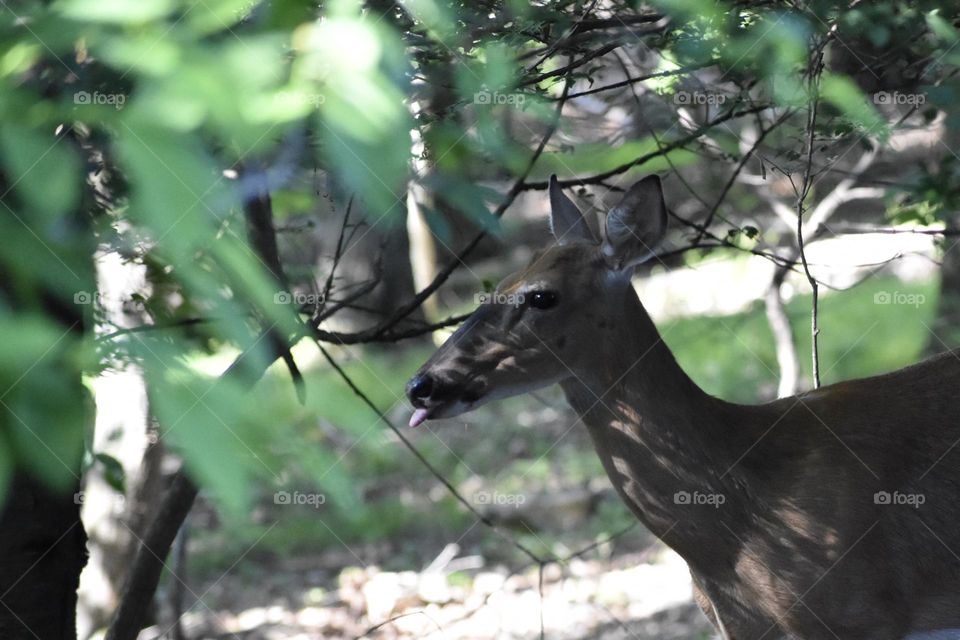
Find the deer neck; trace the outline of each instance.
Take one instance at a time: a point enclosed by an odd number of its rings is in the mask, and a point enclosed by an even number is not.
[[[680,553],[692,565],[716,563],[719,541],[731,538],[724,525],[736,530],[736,477],[728,470],[736,460],[735,441],[728,426],[733,406],[707,395],[681,369],[631,288],[626,294],[623,308],[595,319],[600,336],[587,363],[561,384],[569,402],[585,423],[607,473],[619,494],[649,529]],[[701,540],[713,530],[717,535],[711,538],[711,549],[705,549]],[[684,505],[684,496],[690,496],[690,502]]]

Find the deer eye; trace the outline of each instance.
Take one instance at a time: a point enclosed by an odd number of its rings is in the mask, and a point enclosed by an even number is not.
[[[548,309],[554,307],[558,302],[558,296],[556,292],[552,291],[535,291],[529,295],[529,303],[531,307],[542,310]]]

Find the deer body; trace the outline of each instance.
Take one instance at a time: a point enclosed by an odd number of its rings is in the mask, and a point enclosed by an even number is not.
[[[960,549],[960,534],[950,507],[960,495],[960,451],[937,461],[960,437],[960,425],[940,421],[918,422],[918,416],[960,416],[960,359],[952,353],[885,376],[843,383],[762,406],[734,405],[706,395],[685,375],[659,337],[647,345],[650,321],[636,299],[631,318],[597,320],[612,334],[601,338],[603,368],[583,371],[561,383],[565,396],[586,425],[613,486],[635,515],[688,562],[696,585],[713,605],[731,638],[779,638],[785,633],[800,638],[901,639],[911,630],[960,626],[960,561],[950,549]],[[877,492],[925,496],[922,506],[875,504]],[[723,496],[723,503],[677,504],[676,496]]]
[[[658,186],[643,182],[629,191],[622,206],[608,214],[606,242],[599,247],[579,224],[559,190],[552,190],[554,229],[561,243],[538,255],[526,270],[505,280],[497,291],[530,299],[529,305],[483,305],[411,380],[407,390],[418,411],[411,423],[466,411],[488,400],[559,382],[571,406],[584,422],[613,486],[637,518],[688,562],[701,608],[726,639],[748,640],[787,638],[861,640],[898,640],[915,631],[960,627],[960,529],[952,516],[960,491],[960,354],[947,354],[884,376],[845,382],[759,406],[735,405],[705,394],[679,367],[629,283],[631,264],[645,258],[663,232],[665,221],[637,230],[639,210],[663,208]],[[616,235],[626,225],[634,228],[633,239]]]

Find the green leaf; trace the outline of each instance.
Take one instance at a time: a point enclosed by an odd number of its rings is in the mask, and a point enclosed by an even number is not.
[[[0,148],[3,162],[10,183],[27,204],[51,218],[55,218],[72,211],[76,206],[80,196],[81,163],[66,137],[40,133],[19,123],[8,123],[0,127]]]
[[[931,31],[939,38],[949,43],[956,43],[960,38],[957,31],[952,24],[939,15],[939,10],[935,10],[930,12],[925,16],[927,24]]]
[[[197,0],[192,2],[186,13],[187,22],[191,28],[201,33],[210,33],[227,30],[251,14],[257,3],[251,0]]]
[[[104,478],[111,487],[123,495],[126,491],[125,480],[125,471],[121,463],[111,455],[102,452],[94,454],[94,459],[101,465]]]
[[[886,122],[867,99],[859,88],[850,78],[833,74],[824,73],[821,82],[821,95],[825,100],[839,109],[848,121],[862,131],[885,140],[889,137],[889,129]]]
[[[17,465],[25,468],[33,475],[55,489],[63,490],[74,485],[80,475],[84,446],[83,435],[93,405],[80,382],[79,373],[61,365],[54,358],[44,360],[9,387],[4,401],[10,438]],[[57,403],[39,400],[44,398],[57,398]]]
[[[65,16],[76,20],[83,21],[117,23],[140,23],[165,17],[175,9],[177,3],[172,0],[63,0],[54,5],[55,10]]]
[[[198,484],[212,493],[215,501],[229,513],[238,516],[248,510],[252,496],[254,465],[258,464],[254,448],[245,442],[245,425],[257,414],[247,394],[225,380],[209,381],[182,371],[162,370],[163,365],[156,360],[151,367],[151,406],[156,411],[162,435],[183,457],[190,473]]]

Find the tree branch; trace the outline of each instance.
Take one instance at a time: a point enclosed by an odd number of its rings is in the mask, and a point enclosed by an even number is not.
[[[175,474],[143,538],[140,542],[118,607],[106,633],[106,640],[135,640],[143,627],[169,551],[198,494],[198,488],[182,466]],[[264,179],[255,197],[245,198],[244,208],[253,247],[261,261],[280,283],[286,282],[279,260],[272,224],[272,211],[264,173]],[[273,360],[267,362],[268,358],[247,358],[252,349],[247,349],[239,355],[222,375],[222,379],[235,378],[246,389],[252,388],[273,361],[279,358],[287,361],[295,380],[302,380],[290,353],[292,342],[276,333],[273,327],[266,327],[253,345],[266,338],[271,341]]]
[[[736,181],[738,176],[754,153],[759,147],[768,134],[779,126],[784,122],[792,115],[792,111],[788,110],[767,128],[761,130],[753,144],[744,154],[736,166],[708,214],[703,223],[703,230],[699,231],[694,241],[694,244],[699,243],[702,238],[705,231],[711,224],[716,213],[732,187]]]
[[[666,144],[657,150],[643,155],[629,162],[604,172],[581,178],[575,178],[557,181],[560,187],[582,186],[593,184],[601,184],[610,178],[621,174],[635,167],[640,166],[652,159],[684,146],[702,136],[708,131],[714,127],[730,120],[763,111],[770,108],[769,105],[759,105],[738,111],[732,109],[702,126],[690,134]],[[522,185],[522,190],[545,190],[549,186],[545,180],[536,182],[529,182]]]
[[[811,325],[811,336],[812,340],[811,353],[814,388],[820,388],[819,356],[818,283],[812,275],[806,258],[803,233],[804,229],[803,217],[805,209],[805,202],[811,186],[811,174],[819,91],[819,80],[822,69],[823,48],[826,44],[825,38],[822,45],[818,48],[813,57],[809,83],[810,99],[807,126],[807,141],[806,164],[801,188],[798,195],[796,206],[797,213],[796,230],[798,249],[804,272],[812,288]]]

